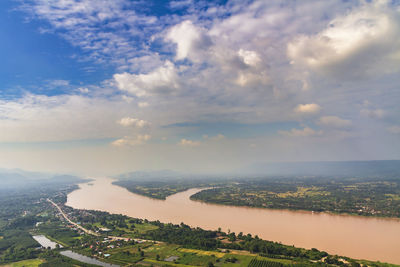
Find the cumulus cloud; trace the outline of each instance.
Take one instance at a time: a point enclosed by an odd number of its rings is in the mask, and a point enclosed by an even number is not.
[[[87,94],[91,91],[86,87],[81,87],[77,89],[79,90],[79,92],[83,94]]]
[[[389,1],[373,1],[370,3],[365,2],[360,8],[355,8],[351,11],[330,21],[325,29],[314,35],[300,35],[289,43],[287,47],[288,56],[294,64],[304,65],[314,70],[344,77],[362,77],[398,71],[400,63],[400,28],[399,11],[390,7]]]
[[[206,34],[206,30],[200,27],[196,26],[189,20],[185,20],[169,29],[166,35],[165,40],[175,43],[177,47],[176,52],[176,59],[181,60],[187,58],[191,59],[193,61],[198,61],[202,60],[202,53],[211,45],[211,41],[210,37]]]
[[[238,72],[237,79],[235,80],[236,84],[242,86],[242,87],[249,86],[255,86],[268,84],[269,80],[269,76],[264,72],[260,73],[246,70],[241,70],[239,71]]]
[[[146,137],[130,136],[128,132],[140,119],[127,117],[122,123],[121,118],[129,114],[151,121],[158,139],[179,140],[176,136],[194,136],[193,132],[181,132],[163,125],[197,121],[245,124],[254,124],[256,130],[271,122],[284,123],[300,117],[307,126],[314,122],[321,128],[301,126],[280,133],[283,141],[296,142],[295,136],[323,136],[325,141],[340,134],[348,136],[356,131],[366,133],[359,122],[352,127],[352,121],[343,118],[355,118],[361,115],[376,118],[396,113],[399,78],[398,72],[382,80],[360,79],[349,80],[336,78],[361,76],[368,77],[398,71],[400,59],[398,25],[398,5],[371,1],[295,1],[282,5],[282,1],[230,1],[226,4],[212,4],[208,1],[193,1],[179,13],[150,17],[148,6],[145,13],[140,11],[144,1],[114,0],[75,0],[59,1],[27,0],[26,9],[35,18],[43,19],[49,30],[46,34],[57,34],[85,52],[76,54],[75,59],[87,63],[89,59],[115,69],[117,73],[111,78],[105,77],[109,94],[105,96],[89,84],[90,93],[80,92],[70,84],[76,95],[46,96],[0,101],[0,141],[53,141],[91,138],[112,138],[116,146],[145,143]],[[223,140],[222,135],[198,140],[183,139],[175,142],[183,146],[211,146],[211,140]],[[364,99],[374,99],[380,106],[356,106]],[[322,105],[325,114],[341,114],[340,117],[326,116],[318,120],[313,115],[321,116]],[[322,77],[321,73],[330,75],[333,80]],[[208,131],[196,129],[198,136]],[[261,145],[255,140],[250,140],[257,148]],[[116,121],[128,127],[116,127]],[[278,148],[270,153],[281,152]]]
[[[315,136],[322,135],[323,132],[321,130],[319,131],[313,130],[313,129],[309,127],[305,127],[302,129],[298,129],[294,128],[289,131],[279,131],[279,134],[286,136],[295,137],[300,137]]]
[[[202,143],[200,141],[196,141],[185,139],[181,139],[179,143],[179,145],[183,146],[194,147],[200,146]]]
[[[122,98],[125,102],[130,103],[134,100],[134,98],[129,96],[123,95],[122,94]]]
[[[258,52],[241,49],[238,52],[238,56],[242,58],[243,62],[247,65],[251,66],[255,66],[261,62],[261,59],[257,53]]]
[[[327,127],[338,128],[347,128],[351,126],[352,124],[353,123],[349,120],[343,119],[336,116],[324,116],[320,118],[318,122],[319,124]]]
[[[147,143],[147,141],[151,139],[151,136],[146,134],[147,135],[138,135],[134,137],[128,136],[126,136],[120,139],[118,139],[112,142],[111,144],[114,146],[122,147],[123,146],[131,146],[142,145],[146,143]]]
[[[129,108],[125,103],[117,100],[91,97],[84,95],[64,95],[48,96],[42,95],[28,94],[18,99],[10,100],[0,100],[0,142],[49,142],[69,140],[95,139],[104,138],[111,138],[121,134],[115,125],[115,121]],[[116,105],[120,109],[115,109]]]
[[[128,117],[124,117],[117,121],[118,123],[119,124],[125,127],[132,126],[138,128],[142,128],[146,127],[150,125],[150,123],[144,120],[141,120],[136,118]]]
[[[169,93],[174,91],[179,88],[179,79],[178,72],[173,63],[167,60],[164,65],[147,74],[131,74],[126,72],[121,74],[115,74],[114,79],[117,85],[120,90],[129,92],[129,93],[138,97],[141,97],[149,95]]]
[[[302,114],[316,114],[320,112],[321,108],[318,104],[312,103],[310,104],[300,104],[293,110],[297,113]]]

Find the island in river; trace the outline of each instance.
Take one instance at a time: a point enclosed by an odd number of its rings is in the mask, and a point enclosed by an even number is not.
[[[123,214],[131,217],[179,224],[182,222],[193,227],[200,227],[204,229],[216,230],[220,228],[225,231],[238,233],[242,232],[257,235],[261,238],[299,247],[310,248],[316,248],[332,254],[344,255],[354,258],[376,260],[393,263],[400,263],[400,255],[398,251],[400,244],[400,220],[396,219],[316,213],[301,211],[280,210],[243,207],[227,206],[204,203],[190,200],[190,196],[203,189],[192,189],[172,195],[164,200],[153,199],[132,193],[121,187],[112,184],[112,180],[105,178],[94,181],[92,187],[82,183],[79,189],[68,195],[67,205],[78,209],[99,210],[117,214]]]
[[[38,266],[42,267],[55,266],[134,266],[266,266],[284,267],[299,266],[387,266],[390,264],[353,259],[348,257],[332,255],[320,250],[299,248],[261,239],[259,236],[220,230],[208,230],[190,226],[184,223],[175,224],[136,218],[119,214],[113,214],[96,210],[77,209],[66,206],[67,194],[76,188],[73,181],[62,184],[54,184],[50,186],[40,183],[28,188],[16,188],[12,193],[0,195],[0,263],[9,266]],[[122,198],[135,195],[120,187],[112,185],[109,179],[95,181],[91,186],[87,183],[81,185],[81,188],[69,194],[68,201],[72,200],[71,196],[75,193],[80,194],[85,186],[99,191],[102,186],[112,192],[98,195],[92,193],[90,197],[103,205],[106,200],[117,207],[120,203],[118,197],[109,198],[114,193],[122,193]],[[155,204],[168,203],[177,209],[181,208],[179,199],[182,195],[194,193],[189,191],[174,195],[176,199],[169,197],[166,201],[147,199]],[[132,199],[125,199],[129,205],[138,206],[148,204]]]
[[[192,179],[188,178],[158,177],[151,177],[145,180],[134,177],[125,176],[112,183],[126,188],[131,192],[158,199],[164,199],[173,194],[187,190],[191,188],[208,187],[209,189],[201,191],[190,197],[194,200],[198,200],[209,203],[238,206],[244,206],[277,209],[305,210],[317,212],[324,212],[341,213],[366,216],[389,217],[395,217],[400,218],[400,176],[346,177],[313,176],[301,177],[278,177],[238,178],[233,179],[223,178],[200,178]]]

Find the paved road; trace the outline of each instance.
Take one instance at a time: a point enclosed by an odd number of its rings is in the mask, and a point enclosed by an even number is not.
[[[58,205],[51,200],[49,199],[46,200],[56,207],[62,216],[71,224],[88,234],[96,236],[100,236],[101,235],[93,231],[89,230],[74,222],[70,220],[67,216]]]
[[[47,199],[47,201],[57,208],[61,215],[71,224],[88,234],[96,236],[100,236],[101,235],[93,231],[87,229],[69,219],[68,217],[56,203],[49,199]],[[133,240],[130,238],[122,237],[110,236],[106,236],[111,240],[115,241],[119,240],[124,241],[128,241]],[[146,240],[144,239],[134,239],[137,242],[150,242],[163,243],[159,241]]]

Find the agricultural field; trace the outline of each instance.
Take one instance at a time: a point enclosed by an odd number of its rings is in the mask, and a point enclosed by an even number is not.
[[[338,178],[322,177],[303,177],[297,178],[283,177],[279,179],[268,178],[248,179],[239,179],[234,183],[229,183],[224,186],[201,191],[190,197],[195,200],[226,205],[247,206],[265,208],[282,209],[305,210],[320,212],[344,213],[358,215],[369,216],[392,217],[400,217],[400,178],[350,178],[342,177]]]
[[[320,265],[358,267],[364,266],[389,267],[390,265],[374,262],[361,261],[329,254],[323,251],[299,248],[261,239],[256,236],[240,233],[239,234],[193,228],[183,223],[177,225],[128,217],[123,215],[91,210],[80,210],[65,206],[66,195],[76,187],[67,183],[61,190],[57,184],[52,190],[39,188],[34,192],[31,188],[29,196],[24,192],[14,192],[8,196],[2,195],[0,199],[0,216],[5,223],[0,229],[0,263],[7,266],[38,266],[42,267],[61,266],[79,266],[92,267],[93,265],[83,263],[61,255],[62,251],[67,250],[105,262],[126,266],[261,266],[280,267]],[[319,184],[289,184],[273,187],[259,186],[259,190],[248,194],[255,197],[273,194],[281,199],[327,197],[334,195],[332,188]],[[40,246],[31,236],[39,234],[43,235],[62,246],[51,250]],[[364,187],[378,187],[382,184],[372,184],[364,182],[357,184],[346,184],[343,190],[359,190]],[[234,189],[237,195],[240,196],[241,184],[237,182],[226,184],[226,188]],[[395,191],[381,189],[387,196],[393,199],[397,196]],[[74,224],[69,223],[64,216],[75,223],[91,232],[85,232]],[[47,198],[55,201],[51,205]],[[383,186],[394,184],[384,182]],[[58,208],[62,209],[63,213],[59,212]]]
[[[249,264],[248,266],[251,267],[283,267],[284,265],[282,263],[271,261],[266,260],[252,259]]]
[[[44,262],[43,260],[39,259],[31,259],[29,260],[25,260],[12,263],[4,265],[0,265],[2,267],[37,267]]]

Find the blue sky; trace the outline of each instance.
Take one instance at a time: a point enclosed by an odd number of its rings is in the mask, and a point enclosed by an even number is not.
[[[44,21],[36,20],[28,20],[26,14],[18,11],[18,2],[10,1],[3,1],[0,4],[0,33],[2,37],[2,41],[0,44],[0,56],[2,59],[2,64],[0,64],[0,80],[2,97],[6,98],[19,97],[26,91],[50,95],[68,93],[69,88],[57,87],[47,87],[48,81],[61,80],[69,81],[71,84],[78,85],[94,83],[99,83],[108,76],[112,75],[114,68],[102,65],[95,65],[89,62],[81,62],[75,58],[77,54],[82,54],[81,49],[73,46],[64,39],[54,34],[41,34],[40,29],[48,24]]]
[[[0,167],[20,167],[34,170],[67,171],[89,174],[106,174],[143,169],[172,169],[191,172],[230,172],[256,162],[281,161],[399,159],[400,155],[400,6],[398,1],[257,1],[197,1],[63,0],[9,0],[0,2]]]

